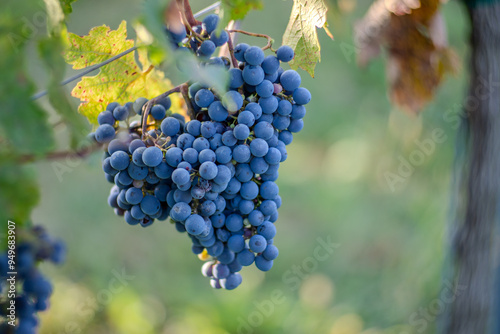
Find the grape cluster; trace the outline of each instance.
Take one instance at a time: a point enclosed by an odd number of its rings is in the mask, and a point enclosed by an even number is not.
[[[9,293],[12,288],[10,284],[15,282],[6,279],[13,276],[7,273],[11,272],[18,272],[15,276],[16,293],[15,302],[15,311],[18,322],[15,333],[20,334],[36,333],[38,324],[37,312],[46,310],[53,290],[52,285],[48,279],[38,269],[37,264],[43,261],[49,261],[59,265],[64,262],[66,251],[65,245],[62,241],[51,238],[42,227],[36,226],[25,236],[24,241],[17,245],[15,253],[10,255],[6,252],[0,255],[0,315],[7,317],[12,314],[12,310]],[[5,323],[0,325],[0,332],[4,333],[8,333],[7,329],[13,328],[9,325]]]
[[[227,92],[219,94],[212,88],[197,82],[190,84],[187,102],[196,117],[185,123],[184,116],[169,112],[170,102],[168,97],[151,107],[147,125],[148,132],[141,141],[141,130],[136,122],[129,118],[136,114],[142,115],[146,100],[142,98],[122,106],[112,102],[98,117],[99,125],[94,136],[95,140],[107,145],[103,165],[108,181],[114,183],[108,201],[118,215],[123,215],[127,223],[146,227],[155,221],[170,218],[179,232],[186,232],[192,242],[192,251],[207,262],[202,266],[202,274],[210,278],[212,287],[232,290],[241,284],[242,279],[239,273],[243,266],[255,265],[262,271],[270,270],[279,252],[273,243],[281,200],[277,183],[279,165],[287,159],[286,146],[292,142],[293,134],[303,129],[303,118],[306,113],[305,105],[311,100],[311,93],[301,86],[301,77],[295,70],[283,70],[280,63],[292,60],[295,54],[289,46],[281,46],[275,53],[266,56],[262,48],[241,43],[234,47],[234,56],[239,62],[238,67],[231,67],[219,57],[205,59],[205,63],[226,67],[230,78]],[[228,40],[227,32],[215,33],[218,17],[210,14],[203,21],[203,25],[194,28],[204,40],[200,41],[184,33],[179,35],[169,32],[170,40],[180,48],[187,48],[201,57],[207,58]],[[127,132],[119,131],[119,121],[126,121],[130,124]]]

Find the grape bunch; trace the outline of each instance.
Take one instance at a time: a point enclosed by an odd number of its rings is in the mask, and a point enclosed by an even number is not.
[[[200,82],[190,83],[186,104],[195,115],[186,123],[184,117],[169,110],[171,103],[168,97],[158,101],[150,108],[146,133],[142,134],[139,122],[133,120],[134,115],[144,116],[144,112],[149,109],[144,98],[121,106],[113,102],[98,116],[99,126],[92,136],[100,143],[106,144],[103,167],[107,180],[114,183],[108,199],[109,205],[131,225],[149,226],[156,220],[170,218],[179,232],[186,232],[192,243],[192,252],[207,262],[202,267],[202,274],[210,279],[212,287],[232,290],[241,284],[242,278],[238,271],[253,264],[262,271],[270,270],[279,252],[273,241],[276,234],[275,224],[282,203],[277,183],[280,164],[287,159],[287,146],[292,142],[294,133],[302,131],[306,107],[312,97],[306,88],[300,87],[301,77],[295,70],[283,70],[280,63],[292,60],[295,52],[288,46],[282,46],[269,56],[259,47],[241,43],[235,46],[234,55],[239,65],[235,68],[219,57],[208,58],[217,47],[224,45],[228,39],[227,31],[215,34],[218,16],[208,15],[201,26],[194,27],[203,41],[185,34],[177,35],[169,32],[170,40],[179,48],[186,48],[203,59],[205,66],[220,66],[227,69],[230,78],[227,91],[222,93]],[[120,126],[120,121],[126,121],[126,129]]]
[[[64,263],[66,251],[65,244],[61,241],[50,237],[42,227],[36,226],[31,229],[25,236],[24,241],[18,244],[15,250],[15,254],[10,255],[6,252],[0,255],[0,315],[10,321],[8,316],[12,314],[11,299],[12,283],[16,286],[15,308],[15,312],[18,323],[16,327],[15,333],[20,334],[29,334],[37,332],[38,322],[37,313],[48,309],[50,297],[53,289],[51,283],[38,269],[37,264],[44,261],[49,261],[56,264]],[[12,326],[6,323],[0,324],[0,332],[7,333]],[[7,279],[13,277],[8,272],[17,272],[14,282]]]

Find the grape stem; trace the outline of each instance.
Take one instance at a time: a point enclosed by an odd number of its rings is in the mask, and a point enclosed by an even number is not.
[[[201,24],[201,22],[200,22],[195,19],[193,14],[188,0],[177,0],[178,9],[181,14],[182,20],[185,26],[189,31],[198,41],[202,42],[203,38],[193,30],[192,26],[195,25]]]
[[[142,139],[144,140],[146,136],[147,119],[149,115],[149,113],[153,105],[164,98],[167,97],[173,93],[176,93],[181,92],[181,87],[185,85],[187,86],[187,82],[171,89],[156,97],[151,99],[143,106],[142,119]]]
[[[181,93],[185,101],[186,106],[188,115],[191,120],[194,120],[196,117],[196,113],[191,104],[189,96],[189,87],[187,83],[181,85]]]
[[[262,47],[262,50],[271,49],[271,51],[276,51],[272,49],[272,43],[275,41],[268,35],[262,34],[249,32],[242,30],[237,29],[233,29],[231,30],[227,30],[228,33],[239,33],[255,37],[262,37],[267,39],[267,43],[266,46]]]
[[[227,44],[232,64],[232,65],[234,68],[238,68],[238,62],[234,55],[234,47],[232,38],[230,32],[229,34],[229,30],[227,30],[229,36]]]

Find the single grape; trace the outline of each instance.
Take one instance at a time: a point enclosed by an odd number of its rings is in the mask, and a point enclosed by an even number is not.
[[[286,45],[282,45],[284,46],[279,47],[276,52],[278,60],[283,62],[287,62],[291,61],[294,57],[294,52],[292,48]]]

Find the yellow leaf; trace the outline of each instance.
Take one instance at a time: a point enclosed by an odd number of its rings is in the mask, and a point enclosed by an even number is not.
[[[327,8],[323,0],[294,0],[293,6],[289,22],[283,37],[283,45],[287,45],[293,48],[295,52],[295,57],[289,65],[293,68],[301,68],[307,71],[313,77],[316,64],[321,60],[320,51],[320,43],[319,43],[316,28],[326,28],[326,16]],[[328,30],[328,35],[333,38]]]
[[[137,51],[140,64],[136,62],[133,51],[128,54],[109,64],[102,67],[97,75],[90,77],[85,77],[73,88],[72,95],[80,99],[81,103],[78,109],[80,113],[87,117],[91,123],[96,123],[98,114],[103,111],[108,103],[116,101],[122,104],[133,101],[139,97],[152,98],[172,88],[171,82],[164,77],[164,73],[155,69],[150,63],[145,50],[140,48]],[[71,33],[68,34],[69,45],[65,53],[65,58],[68,63],[73,65],[73,69],[80,69],[100,63],[134,46],[134,42],[127,38],[126,21],[122,22],[117,30],[111,30],[105,25],[91,29],[88,35],[81,37]]]

